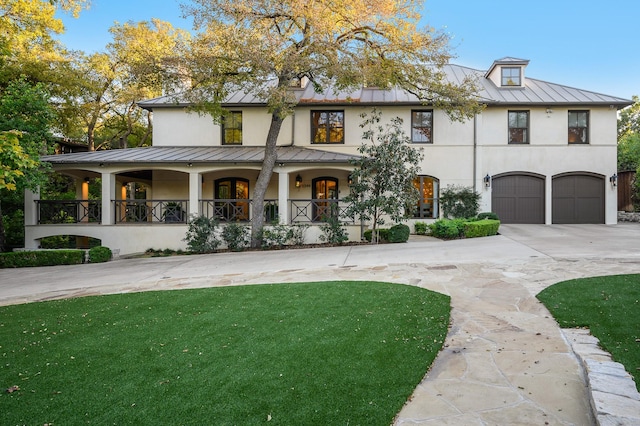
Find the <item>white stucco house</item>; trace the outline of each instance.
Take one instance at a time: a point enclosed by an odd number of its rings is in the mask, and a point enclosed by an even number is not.
[[[339,205],[349,190],[350,161],[361,142],[360,114],[376,107],[385,118],[400,117],[411,140],[425,151],[417,183],[423,197],[414,212],[414,221],[432,221],[440,216],[438,197],[440,189],[449,185],[469,186],[481,193],[481,211],[494,211],[504,223],[617,223],[616,158],[616,127],[618,110],[633,103],[629,100],[533,79],[527,75],[528,60],[507,57],[496,61],[485,71],[448,64],[447,77],[457,82],[471,74],[478,79],[484,111],[466,122],[451,122],[444,111],[422,104],[403,91],[365,88],[352,93],[318,93],[303,84],[294,90],[299,101],[294,114],[285,120],[278,142],[278,162],[267,193],[266,222],[276,218],[282,223],[317,223],[331,205]],[[187,112],[186,106],[166,96],[141,102],[140,106],[153,112],[153,147],[45,156],[55,171],[74,177],[77,184],[77,201],[40,200],[37,193],[27,193],[25,209],[26,248],[37,248],[39,238],[56,235],[73,235],[93,237],[122,254],[141,252],[149,248],[183,249],[188,217],[195,215],[217,216],[223,221],[248,221],[253,213],[250,198],[260,168],[270,116],[264,103],[252,96],[240,93],[227,99],[224,107],[231,112],[222,125],[214,124],[210,117]],[[101,178],[102,200],[87,201],[87,181]],[[360,224],[347,224],[352,239],[360,239]],[[312,226],[306,236],[312,242],[319,232]]]

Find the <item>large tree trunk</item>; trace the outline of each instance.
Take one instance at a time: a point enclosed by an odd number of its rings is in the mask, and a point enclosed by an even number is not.
[[[260,248],[262,245],[262,228],[264,225],[264,197],[267,191],[273,170],[278,159],[278,154],[276,151],[276,145],[284,117],[282,117],[281,110],[277,109],[271,116],[271,123],[267,137],[267,142],[264,151],[264,158],[262,161],[262,168],[258,177],[255,188],[253,191],[253,216],[251,219],[251,248]]]
[[[251,248],[260,248],[262,243],[261,238],[262,230],[264,223],[264,202],[265,196],[277,159],[276,144],[284,119],[279,108],[272,115],[272,119],[267,137],[264,157],[261,170],[258,177],[254,190],[252,199],[253,207],[253,211],[251,233]]]

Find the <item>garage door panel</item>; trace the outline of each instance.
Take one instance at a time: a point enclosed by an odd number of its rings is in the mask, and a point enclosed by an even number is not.
[[[561,224],[604,223],[604,178],[591,175],[577,175],[571,175],[561,176],[553,179],[552,188],[552,223]]]
[[[508,175],[495,178],[492,181],[492,211],[495,212],[503,223],[544,223],[544,179],[538,177],[527,175]]]

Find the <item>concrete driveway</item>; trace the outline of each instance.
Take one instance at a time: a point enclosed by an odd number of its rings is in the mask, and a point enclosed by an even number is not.
[[[623,223],[618,225],[502,225],[498,236],[465,240],[441,241],[428,237],[412,236],[409,243],[258,252],[251,252],[141,259],[125,259],[101,264],[0,270],[0,305],[68,297],[122,292],[268,283],[338,280],[378,280],[419,286],[451,296],[452,310],[451,325],[444,349],[395,422],[399,425],[476,425],[511,424],[588,425],[596,423],[584,369],[577,359],[568,339],[535,296],[541,290],[562,280],[592,276],[640,272],[640,224]],[[636,405],[623,405],[619,416],[628,424],[640,424],[639,400]]]

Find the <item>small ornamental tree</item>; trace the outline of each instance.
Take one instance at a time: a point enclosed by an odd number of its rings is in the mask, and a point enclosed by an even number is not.
[[[396,223],[406,219],[409,211],[406,206],[414,205],[418,200],[418,191],[413,184],[419,170],[419,164],[423,157],[422,151],[412,146],[409,138],[402,129],[402,119],[395,117],[386,127],[380,124],[381,114],[374,110],[370,115],[362,114],[363,122],[360,126],[365,130],[363,134],[363,143],[358,149],[362,156],[351,163],[356,167],[352,173],[353,182],[350,195],[345,200],[351,204],[346,211],[349,216],[370,222],[373,229],[371,243],[378,243],[378,227],[384,223],[387,216]]]

